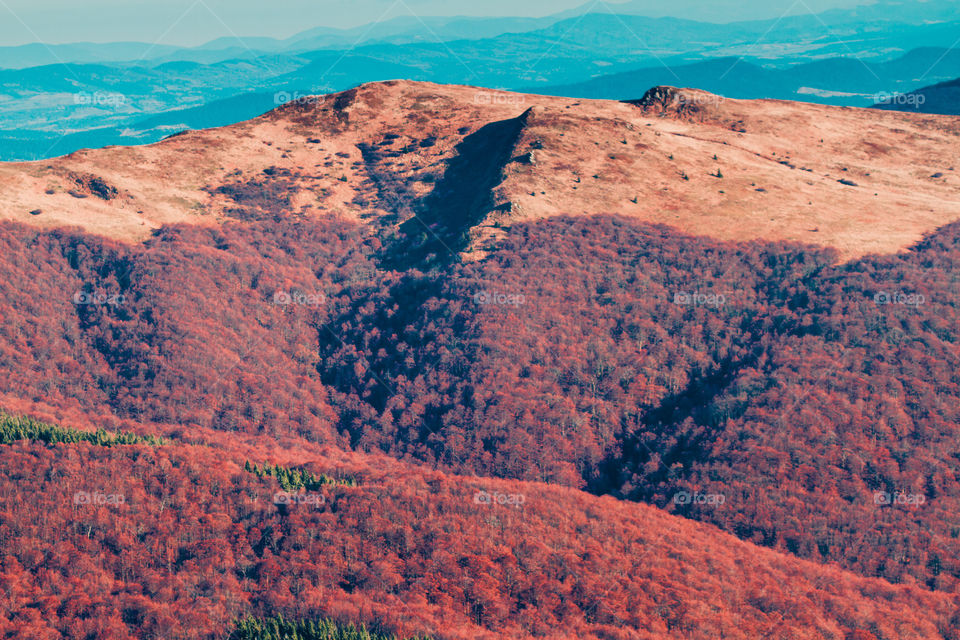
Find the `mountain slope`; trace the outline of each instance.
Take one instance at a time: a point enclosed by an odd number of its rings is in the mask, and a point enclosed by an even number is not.
[[[717,242],[621,218],[577,216],[514,224],[500,245],[477,262],[434,260],[429,274],[410,267],[424,263],[407,231],[371,239],[365,226],[344,220],[255,221],[213,227],[167,226],[141,247],[68,231],[43,232],[6,222],[2,238],[0,367],[5,373],[5,407],[29,409],[35,402],[105,423],[152,421],[178,425],[183,435],[207,428],[257,438],[303,437],[329,445],[383,453],[458,473],[551,482],[643,501],[709,522],[754,542],[872,576],[953,592],[960,581],[960,550],[953,515],[960,507],[955,467],[960,400],[956,277],[958,225],[950,225],[906,255],[872,256],[835,266],[836,252],[805,245]],[[724,496],[722,505],[676,502],[682,494]],[[915,496],[916,503],[877,502],[877,496]]]
[[[728,101],[704,92],[660,87],[633,102],[583,101],[393,81],[328,96],[299,98],[248,123],[178,135],[156,145],[83,152],[49,161],[0,165],[0,409],[78,427],[123,430],[136,436],[79,435],[0,416],[0,630],[17,638],[106,637],[218,638],[238,616],[333,619],[437,637],[958,639],[959,540],[960,304],[956,293],[960,222],[952,167],[960,125],[955,118],[764,101]]]
[[[168,441],[162,446],[14,443],[0,446],[0,492],[4,497],[2,536],[13,541],[0,560],[5,597],[0,605],[0,631],[25,640],[74,637],[222,639],[232,620],[245,615],[282,615],[287,619],[327,617],[447,640],[511,638],[738,639],[898,638],[905,640],[955,639],[953,604],[947,596],[859,577],[765,550],[645,505],[631,504],[541,484],[465,478],[422,470],[387,459],[346,454],[295,440],[275,444],[211,439],[205,446]],[[306,493],[286,490],[277,480],[244,470],[250,458],[349,480]],[[277,502],[277,496],[315,496],[314,502]]]
[[[214,224],[230,219],[328,215],[332,211],[379,226],[400,224],[415,214],[429,218],[430,194],[469,144],[484,137],[484,128],[526,114],[509,162],[505,162],[482,218],[471,223],[471,249],[481,250],[500,236],[499,227],[552,215],[614,213],[719,238],[803,241],[838,249],[845,258],[908,248],[927,232],[960,217],[953,153],[960,125],[951,119],[770,101],[730,101],[703,92],[663,89],[634,104],[556,98],[408,82],[387,82],[323,97],[301,97],[262,117],[230,127],[187,133],[151,146],[84,151],[50,161],[0,165],[0,216],[47,227],[70,224],[117,238],[144,239],[160,224],[181,221]],[[110,188],[98,196],[88,185],[101,181]]]
[[[503,246],[484,260],[421,273],[379,267],[383,246],[355,222],[331,220],[167,227],[141,247],[72,231],[44,232],[8,221],[2,225],[0,365],[5,381],[0,407],[66,422],[164,436],[162,446],[0,445],[0,490],[4,507],[2,584],[14,584],[0,611],[23,638],[68,636],[73,626],[114,636],[214,638],[237,615],[332,616],[445,638],[548,637],[649,638],[871,638],[956,638],[957,483],[954,468],[958,403],[955,275],[958,229],[949,229],[910,255],[830,267],[836,255],[807,246],[725,245],[622,219],[575,217],[515,225]],[[324,503],[280,508],[272,500],[281,487],[242,472],[245,459],[356,480],[356,487],[323,487]],[[928,303],[870,312],[880,288],[927,295]],[[124,505],[69,504],[76,493],[124,495]],[[643,506],[555,485],[585,485],[654,504]],[[726,534],[665,512],[718,524]],[[514,503],[486,505],[481,490]],[[923,496],[923,502],[900,503],[899,495]]]

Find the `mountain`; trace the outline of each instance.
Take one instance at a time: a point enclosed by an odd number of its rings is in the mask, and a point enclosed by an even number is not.
[[[625,37],[614,43],[615,48],[639,44],[629,33],[636,32],[645,48],[653,38],[670,38],[678,45],[691,45],[699,38],[712,33],[754,34],[748,45],[751,52],[758,53],[771,43],[812,41],[829,50],[829,55],[884,55],[883,43],[913,33],[914,43],[897,45],[905,50],[926,45],[951,46],[950,29],[956,30],[955,11],[950,1],[932,0],[917,2],[848,0],[845,7],[837,9],[835,0],[798,3],[781,0],[773,2],[747,2],[687,0],[667,5],[646,0],[610,4],[588,3],[578,8],[538,18],[510,17],[424,16],[406,15],[348,29],[315,27],[285,38],[223,36],[198,46],[184,47],[138,42],[48,44],[44,43],[0,47],[0,69],[18,69],[48,65],[112,63],[121,66],[179,61],[213,64],[237,58],[249,59],[283,53],[292,55],[320,49],[347,49],[362,45],[389,44],[448,43],[460,40],[484,40],[512,34],[566,34],[573,29],[585,29],[591,22],[616,20],[615,30]],[[671,34],[669,27],[683,23],[698,24],[693,39],[686,33]],[[556,36],[543,44],[544,50],[557,43]],[[650,30],[642,25],[661,25],[662,29]],[[869,42],[869,54],[857,48]],[[688,16],[697,16],[697,22],[690,21]]]
[[[113,43],[86,43],[56,44],[34,43],[24,45],[0,47],[0,69],[18,69],[68,63],[77,64],[90,64],[123,61],[132,61],[150,57],[168,55],[178,50],[176,46],[129,42],[117,42]]]
[[[958,638],[957,426],[960,395],[955,277],[960,231],[953,162],[959,124],[952,118],[772,101],[736,101],[699,91],[660,87],[631,102],[588,101],[395,80],[325,96],[302,96],[252,121],[175,136],[153,145],[83,151],[52,160],[0,165],[1,323],[0,471],[5,547],[0,628],[19,637],[225,637],[242,617],[366,625],[405,637],[808,638]]]
[[[5,129],[20,132],[27,130],[63,134],[114,124],[120,126],[159,112],[203,105],[207,102],[231,97],[243,92],[245,86],[257,86],[271,78],[301,68],[306,61],[281,56],[252,62],[239,60],[213,65],[205,65],[189,62],[168,63],[152,67],[135,66],[126,68],[107,65],[55,65],[17,70],[0,70],[0,83],[6,98],[0,105]],[[163,93],[156,90],[158,86],[165,86]]]
[[[960,79],[929,86],[909,92],[900,94],[884,95],[879,103],[875,105],[876,108],[887,110],[949,115],[960,115]]]
[[[692,90],[651,91],[640,103],[599,102],[511,93],[478,88],[397,81],[371,84],[338,94],[294,99],[263,117],[228,128],[189,132],[151,147],[81,151],[53,161],[4,165],[3,217],[32,223],[81,225],[89,230],[128,239],[145,239],[158,225],[187,220],[230,220],[239,216],[268,217],[284,201],[307,213],[335,209],[350,217],[394,218],[399,205],[416,211],[435,184],[444,184],[445,165],[476,145],[503,144],[505,182],[494,191],[494,204],[469,233],[496,238],[498,224],[565,213],[598,212],[616,213],[727,239],[750,237],[814,243],[838,249],[847,257],[905,249],[958,213],[951,181],[917,181],[915,172],[947,174],[952,165],[950,129],[934,118],[772,101],[743,102]],[[123,199],[75,198],[73,176],[94,175],[124,194]],[[853,226],[820,213],[838,205],[861,212],[863,224]],[[867,126],[876,132],[870,141],[861,140],[858,132]],[[516,140],[498,138],[500,130],[515,131]],[[820,132],[808,131],[805,122],[820,121]],[[281,198],[270,204],[269,192]],[[28,214],[42,208],[42,217]]]
[[[302,51],[376,43],[393,44],[405,44],[419,42],[448,42],[458,40],[475,40],[492,38],[509,33],[522,33],[544,28],[560,20],[560,16],[549,16],[542,18],[488,18],[459,16],[447,17],[426,17],[402,16],[393,19],[348,30],[335,31],[325,28],[311,29],[295,35],[283,41],[282,46],[289,51]]]
[[[956,274],[960,258],[956,118],[767,100],[742,102],[693,89],[657,87],[631,101],[596,101],[392,80],[328,95],[298,96],[251,121],[175,135],[152,145],[85,150],[49,160],[0,164],[0,530],[0,632],[17,638],[244,638],[245,629],[291,625],[349,630],[352,624],[406,638],[803,638],[958,640],[960,368]]]
[[[950,20],[955,18],[955,9],[948,0],[938,0],[917,2],[900,0],[847,0],[843,2],[820,0],[798,3],[787,0],[751,0],[747,1],[725,0],[681,0],[667,4],[649,0],[630,0],[607,5],[606,10],[624,15],[641,15],[651,17],[682,17],[696,15],[701,21],[721,23],[744,21],[777,20],[787,17],[818,16],[826,27],[849,22],[875,21],[879,20],[916,24],[938,20]],[[598,11],[597,3],[586,3],[580,7],[561,14],[571,16]]]

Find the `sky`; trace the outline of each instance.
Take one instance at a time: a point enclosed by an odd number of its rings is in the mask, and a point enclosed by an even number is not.
[[[184,46],[195,46],[223,36],[262,36],[284,38],[307,29],[320,26],[349,28],[392,17],[413,15],[426,16],[470,15],[477,16],[543,16],[582,6],[589,0],[354,0],[80,0],[0,0],[0,47],[39,42],[54,44],[78,42],[105,42],[134,41]],[[763,18],[778,15],[789,9],[794,13],[803,13],[865,2],[870,0],[736,0],[739,10]],[[636,11],[657,16],[665,14],[697,19],[696,11],[683,9],[684,2],[690,5],[706,0],[630,0]],[[616,7],[617,1],[609,0],[610,7]],[[718,4],[731,0],[712,0]]]

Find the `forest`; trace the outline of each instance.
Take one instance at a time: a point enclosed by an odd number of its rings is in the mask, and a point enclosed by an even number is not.
[[[428,270],[398,263],[392,239],[371,237],[347,220],[254,221],[216,227],[165,226],[143,245],[131,246],[70,230],[44,231],[0,223],[0,410],[0,628],[10,637],[220,638],[262,627],[334,638],[364,632],[442,639],[479,637],[957,639],[960,628],[960,488],[960,317],[957,300],[960,224],[945,227],[905,253],[839,263],[834,252],[805,245],[719,242],[608,215],[513,224],[499,248],[479,261],[432,261]],[[279,490],[323,492],[322,504],[274,504],[271,497]],[[70,504],[78,490],[123,497],[123,504]],[[477,505],[477,491],[525,496],[522,503]]]
[[[0,632],[10,638],[221,638],[237,630],[238,620],[282,618],[300,626],[321,618],[344,628],[360,624],[402,637],[428,636],[439,639],[523,637],[644,639],[665,638],[905,638],[955,638],[960,618],[954,597],[913,586],[889,584],[763,549],[648,505],[597,497],[557,485],[487,478],[453,476],[382,457],[354,453],[338,462],[336,452],[301,440],[292,455],[364,480],[355,486],[327,485],[326,500],[316,504],[276,504],[272,497],[281,486],[274,476],[257,477],[236,460],[265,445],[255,440],[243,445],[226,438],[202,445],[100,447],[86,442],[53,445],[22,441],[0,448]],[[477,491],[525,495],[522,506],[477,505]],[[76,502],[69,497],[83,491],[122,496],[116,503]]]

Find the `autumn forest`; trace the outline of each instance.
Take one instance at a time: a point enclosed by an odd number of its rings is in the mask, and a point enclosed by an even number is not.
[[[833,250],[802,244],[718,241],[615,216],[567,217],[513,224],[496,250],[477,260],[398,261],[398,249],[417,242],[401,233],[372,235],[346,219],[243,221],[216,228],[169,224],[138,246],[68,229],[44,231],[11,222],[0,225],[0,632],[22,640],[66,638],[436,638],[755,638],[865,640],[960,638],[960,377],[959,224],[943,227],[905,253],[840,261]]]

